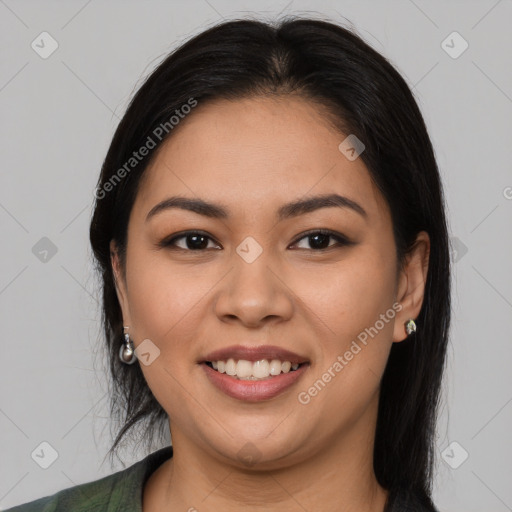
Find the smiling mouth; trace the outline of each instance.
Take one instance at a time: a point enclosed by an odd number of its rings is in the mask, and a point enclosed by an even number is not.
[[[289,361],[283,361],[276,359],[269,360],[265,359],[254,361],[250,361],[242,359],[237,360],[230,358],[226,360],[210,361],[206,361],[203,363],[219,373],[225,374],[239,380],[249,380],[253,381],[266,380],[284,374],[293,372],[302,366],[307,365],[307,362],[301,363],[292,363]]]

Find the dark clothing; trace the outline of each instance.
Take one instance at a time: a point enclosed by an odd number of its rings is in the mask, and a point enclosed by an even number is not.
[[[144,487],[151,474],[164,462],[172,456],[172,447],[168,446],[150,454],[142,460],[123,470],[97,480],[65,489],[54,494],[31,502],[8,509],[4,512],[142,512],[142,496]],[[387,506],[384,512],[440,512],[429,503],[422,503],[418,497],[408,491],[390,492]]]

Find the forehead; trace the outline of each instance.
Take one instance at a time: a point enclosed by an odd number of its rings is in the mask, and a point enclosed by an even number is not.
[[[235,101],[218,100],[199,105],[183,120],[162,145],[146,172],[135,204],[147,213],[155,203],[177,193],[191,197],[200,197],[232,206],[235,213],[238,208],[254,211],[276,206],[291,199],[318,194],[338,193],[363,204],[370,216],[381,216],[387,207],[361,158],[351,161],[337,148],[347,135],[334,128],[330,122],[325,107],[298,97],[287,96],[239,99]]]

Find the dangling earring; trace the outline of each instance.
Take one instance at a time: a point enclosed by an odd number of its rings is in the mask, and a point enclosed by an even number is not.
[[[416,324],[413,319],[409,319],[405,324],[405,328],[407,335],[409,335],[416,332]]]
[[[133,342],[130,338],[127,331],[129,328],[127,325],[122,328],[125,330],[124,335],[124,342],[120,348],[119,355],[121,362],[132,365],[137,359],[134,349]]]

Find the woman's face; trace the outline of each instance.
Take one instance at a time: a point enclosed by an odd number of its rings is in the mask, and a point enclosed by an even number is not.
[[[338,149],[348,134],[341,134],[326,123],[318,107],[299,98],[284,97],[220,101],[199,106],[180,124],[147,170],[129,218],[125,281],[118,276],[118,294],[122,307],[124,325],[128,325],[149,387],[169,416],[173,445],[190,443],[211,456],[243,464],[259,462],[268,467],[283,467],[335,446],[350,450],[363,438],[371,446],[376,420],[379,385],[392,343],[405,339],[404,322],[420,312],[426,268],[427,245],[413,257],[407,271],[397,275],[397,262],[390,213],[362,160]],[[154,207],[174,196],[205,201],[225,210],[225,216],[213,216],[176,207]],[[287,204],[334,194],[348,199],[317,208],[283,208]],[[257,380],[243,380],[219,371],[224,361],[227,373],[266,375],[271,371],[282,373]],[[289,361],[302,366],[285,374]],[[198,230],[202,236],[184,236],[184,232]],[[333,231],[331,236],[314,233],[319,230]],[[167,241],[180,234],[173,244],[165,245]],[[296,355],[280,353],[280,348]],[[270,363],[253,363],[265,359]]]

